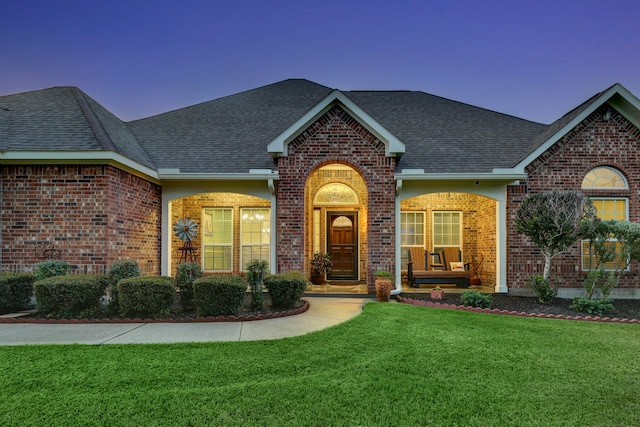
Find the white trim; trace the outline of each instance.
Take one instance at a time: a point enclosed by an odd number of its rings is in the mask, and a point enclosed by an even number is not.
[[[459,173],[455,174],[439,173],[406,173],[404,169],[403,172],[395,174],[395,179],[397,180],[416,181],[414,180],[431,181],[503,181],[510,182],[527,179],[528,175],[523,172],[510,172],[506,173],[502,172],[498,173]]]
[[[181,173],[176,173],[159,174],[158,178],[163,181],[216,181],[239,180],[278,180],[278,173],[276,172],[260,174],[256,173]]]
[[[334,91],[317,104],[304,115],[268,144],[267,149],[272,157],[287,156],[287,145],[290,142],[330,109],[335,105],[339,104],[352,116],[369,131],[384,143],[387,156],[400,156],[405,153],[405,148],[404,144],[380,124],[338,90]]]
[[[158,172],[150,168],[132,160],[118,153],[111,151],[0,151],[0,163],[11,163],[17,161],[27,161],[33,163],[38,163],[45,162],[49,163],[72,162],[84,162],[88,161],[95,162],[113,162],[145,175],[153,179],[158,180]]]

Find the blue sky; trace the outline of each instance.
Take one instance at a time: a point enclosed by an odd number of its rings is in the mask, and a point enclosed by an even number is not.
[[[0,95],[58,86],[77,86],[123,120],[133,120],[243,91],[289,78],[305,78],[330,87],[346,90],[418,90],[548,124],[596,93],[618,82],[640,97],[640,0],[445,1],[441,0],[302,1],[268,0],[201,1],[131,0],[4,0],[0,17]]]

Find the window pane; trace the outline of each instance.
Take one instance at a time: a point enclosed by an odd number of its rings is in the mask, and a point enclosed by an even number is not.
[[[400,216],[401,228],[401,234],[400,238],[401,246],[401,268],[405,270],[407,267],[409,247],[424,247],[424,212],[401,212]]]
[[[270,247],[270,208],[245,208],[241,210],[241,269],[246,271],[246,265],[253,260],[260,260],[269,261]]]
[[[460,212],[433,212],[433,247],[446,247],[448,246],[461,247],[461,224],[462,218]]]
[[[203,269],[207,271],[231,271],[232,267],[232,252],[233,232],[232,209],[228,208],[210,208],[203,211],[204,222],[203,253]]]

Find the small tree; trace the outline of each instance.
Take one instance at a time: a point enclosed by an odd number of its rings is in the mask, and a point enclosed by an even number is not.
[[[252,299],[251,305],[253,310],[262,310],[264,306],[264,297],[263,293],[264,287],[264,279],[267,274],[268,268],[268,262],[261,260],[253,260],[246,265],[247,271],[246,279],[250,286]]]
[[[600,289],[603,298],[607,298],[615,286],[619,284],[620,278],[627,269],[632,260],[640,260],[640,224],[627,221],[608,220],[600,222],[596,228],[586,237],[589,241],[589,261],[589,273],[584,284],[587,299],[592,299],[595,289]]]
[[[562,253],[578,239],[588,235],[597,224],[596,211],[591,201],[583,194],[574,190],[552,191],[540,192],[525,199],[517,213],[515,222],[517,231],[529,237],[532,241],[541,251],[545,260],[543,278],[549,282],[552,259]]]

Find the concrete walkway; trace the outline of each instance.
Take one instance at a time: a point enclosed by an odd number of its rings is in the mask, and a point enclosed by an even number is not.
[[[198,342],[267,340],[301,335],[336,325],[352,318],[360,313],[364,304],[375,301],[375,298],[303,297],[310,302],[309,310],[302,314],[281,318],[241,322],[179,323],[84,324],[0,324],[0,345],[51,344],[89,344],[93,345],[108,344]]]

